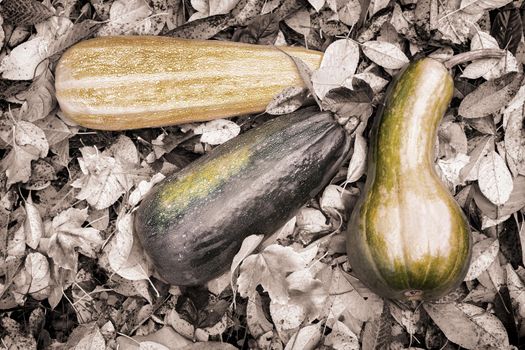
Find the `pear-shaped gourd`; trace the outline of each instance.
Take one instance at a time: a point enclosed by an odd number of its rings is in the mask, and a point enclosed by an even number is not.
[[[471,239],[468,223],[462,211],[434,169],[433,155],[437,128],[451,100],[453,92],[453,80],[447,69],[439,62],[428,57],[409,64],[389,87],[383,109],[374,122],[371,139],[365,188],[352,214],[346,231],[348,256],[353,273],[374,292],[384,297],[400,300],[425,300],[439,298],[461,284],[468,268],[471,252]]]

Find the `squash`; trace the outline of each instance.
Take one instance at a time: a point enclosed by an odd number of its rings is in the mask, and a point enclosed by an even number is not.
[[[276,118],[248,131],[217,147],[180,171],[165,179],[154,187],[141,202],[134,219],[135,230],[146,252],[150,257],[159,273],[167,282],[177,285],[198,285],[207,281],[228,269],[244,238],[254,234],[271,234],[286,223],[306,202],[324,188],[337,171],[350,149],[350,142],[343,127],[337,123],[329,112],[319,112],[310,108]]]
[[[292,60],[282,50],[301,59],[312,69],[318,68],[323,53],[302,48],[268,46],[209,40],[191,40],[154,36],[120,36],[116,37],[101,37],[81,42],[68,49],[61,58],[56,69],[56,94],[60,107],[67,117],[84,127],[107,130],[120,130],[173,125],[252,113],[262,112],[275,95],[287,87],[304,85]]]
[[[352,214],[346,231],[348,258],[353,273],[374,292],[384,297],[399,300],[428,300],[438,298],[446,294],[461,283],[468,269],[471,252],[471,237],[468,223],[462,211],[436,173],[433,161],[436,130],[451,100],[453,92],[453,80],[447,69],[436,60],[425,58],[409,64],[389,87],[383,109],[374,121],[369,152],[367,176],[365,186]]]

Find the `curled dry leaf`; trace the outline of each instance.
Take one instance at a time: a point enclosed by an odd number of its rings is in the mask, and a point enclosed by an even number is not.
[[[405,54],[395,45],[388,42],[378,41],[369,41],[362,44],[362,49],[365,55],[371,60],[375,63],[385,68],[390,69],[398,69],[402,67],[410,61]]]
[[[525,86],[522,86],[515,97],[510,103],[504,113],[504,120],[505,134],[504,139],[505,145],[506,159],[510,169],[514,177],[520,174],[525,174],[525,133],[523,129],[523,125],[524,117],[523,113],[524,109],[525,93]]]
[[[234,257],[231,264],[230,271],[230,279],[233,291],[237,290],[236,289],[236,283],[234,283],[236,280],[236,271],[244,259],[252,253],[260,244],[264,240],[264,235],[250,235],[243,240],[241,247],[237,253]],[[247,296],[251,297],[252,294],[256,294],[255,289]]]
[[[108,155],[114,152],[110,149],[109,151],[101,152],[94,147],[84,147],[80,149],[82,156],[78,161],[83,175],[72,183],[70,186],[81,189],[76,198],[83,200],[86,199],[88,203],[96,209],[103,209],[109,207],[134,185],[135,179],[133,172],[137,165],[134,161],[134,157],[138,157],[136,149],[130,140],[132,147],[116,147],[121,151],[115,152],[115,158]],[[118,142],[129,143],[125,139],[120,138]]]
[[[321,211],[313,208],[306,208],[308,207],[300,209],[296,216],[296,225],[298,229],[302,232],[313,234],[321,232],[325,232],[331,230],[331,225],[327,224],[327,220]]]
[[[366,139],[362,135],[366,126],[366,121],[363,121],[356,130],[354,144],[354,150],[348,167],[347,176],[345,183],[351,183],[356,181],[365,173],[366,167],[367,151],[368,149]]]
[[[25,205],[26,213],[26,218],[24,222],[24,229],[26,237],[26,243],[30,248],[35,249],[38,247],[40,240],[44,233],[44,227],[42,219],[39,211],[33,203],[31,194],[30,194]]]
[[[67,139],[73,136],[74,132],[68,128],[66,124],[54,114],[49,114],[46,118],[38,120],[35,124],[37,126],[42,130],[43,130],[51,150],[54,151],[54,146],[62,141]]]
[[[499,251],[499,240],[494,238],[487,238],[478,242],[473,246],[472,251],[472,256],[470,265],[466,276],[464,280],[467,281],[474,280],[486,270],[494,261]]]
[[[333,218],[340,218],[338,217],[346,218],[351,212],[354,205],[357,200],[358,194],[357,190],[353,187],[351,191],[339,186],[335,185],[328,185],[325,189],[320,199],[320,206],[322,211],[329,215]]]
[[[503,204],[508,200],[513,189],[513,179],[503,159],[495,151],[491,151],[481,159],[478,172],[478,181],[480,190],[490,201],[497,205]]]
[[[453,190],[455,187],[462,183],[460,175],[461,170],[468,164],[470,157],[466,155],[461,153],[457,153],[453,158],[447,159],[440,159],[436,162],[441,171],[441,176],[445,183],[449,183]]]
[[[286,344],[289,340],[296,332],[303,323],[303,322],[306,317],[304,308],[299,305],[286,303],[286,304],[271,302],[270,305],[270,314],[280,339]]]
[[[510,215],[506,215],[506,216],[499,217],[498,219],[493,219],[486,216],[483,216],[482,219],[482,224],[481,229],[484,230],[491,227],[495,226],[504,222],[510,218]]]
[[[332,111],[342,118],[349,118],[353,116],[357,117],[363,120],[367,119],[372,113],[372,102],[374,95],[374,93],[370,86],[364,81],[356,78],[357,79],[353,79],[353,85],[352,89],[341,87],[336,88],[327,93],[322,102],[323,109]]]
[[[77,350],[104,349],[105,349],[106,345],[105,339],[102,335],[98,326],[94,325],[88,325],[83,327],[90,328],[89,330],[84,332],[82,336],[75,345],[74,349]]]
[[[346,310],[359,321],[365,322],[370,320],[381,313],[382,301],[379,297],[371,293],[365,295],[349,281],[348,275],[342,271],[340,267],[335,267],[330,274],[326,274],[329,279],[323,278],[325,284],[329,286],[329,295],[326,310],[328,320],[337,320]]]
[[[317,12],[324,6],[325,2],[325,0],[308,0],[308,1]]]
[[[383,90],[387,85],[388,84],[388,80],[384,79],[381,77],[373,73],[369,72],[363,72],[354,75],[354,81],[358,82],[361,80],[365,82],[369,85],[372,90],[373,94],[377,94]]]
[[[214,36],[222,30],[228,27],[232,17],[229,13],[224,15],[215,15],[202,19],[198,19],[177,27],[165,34],[168,36],[190,39],[198,39],[203,40],[208,39]]]
[[[473,150],[469,154],[469,161],[460,171],[460,175],[459,179],[461,183],[465,181],[474,181],[478,179],[479,169],[479,163],[488,153],[494,149],[494,136],[484,136]]]
[[[525,318],[525,285],[523,281],[512,267],[510,263],[506,265],[507,284],[509,291],[510,296],[512,300],[512,308],[522,319]]]
[[[19,45],[12,50],[9,55],[5,56],[0,63],[0,70],[4,79],[15,80],[30,80],[39,75],[44,71],[43,66],[39,64],[47,57],[46,50],[49,41],[42,37],[37,37]]]
[[[138,206],[137,205],[151,189],[155,184],[163,180],[166,177],[161,173],[156,173],[151,179],[150,181],[143,180],[139,182],[137,186],[131,193],[128,200],[128,204],[132,207]]]
[[[207,143],[211,145],[216,145],[221,144],[237,136],[240,131],[240,127],[235,123],[231,121],[223,119],[217,119],[206,123],[198,125],[194,130],[194,134],[201,134],[200,142]]]
[[[146,279],[150,276],[149,267],[146,256],[136,238],[133,234],[133,215],[129,213],[125,213],[117,219],[117,231],[112,241],[111,247],[108,253],[108,257],[111,268],[118,274],[123,277],[130,280],[139,280]]]
[[[250,25],[255,22],[254,26],[260,25],[258,29],[262,32],[273,33],[268,36],[270,37],[278,34],[278,22],[280,21],[280,17],[276,13],[272,13],[265,19],[261,16],[263,8],[267,2],[263,2],[256,0],[246,0],[242,1],[236,0],[230,0],[234,6],[230,13],[235,17],[230,22],[230,26],[241,26]],[[263,44],[273,44],[273,41],[268,38],[269,42],[265,42],[265,40],[256,41]],[[221,4],[227,4],[229,1],[220,1]],[[270,19],[271,24],[268,23],[267,19]],[[265,34],[257,35],[258,37],[262,36]]]
[[[249,22],[248,26],[244,28],[238,28],[234,33],[232,40],[235,41],[256,44],[271,45],[275,44],[279,33],[279,17],[274,13],[266,13],[262,15],[257,15],[251,20]],[[261,2],[253,0],[250,3],[257,3],[263,5]],[[234,20],[238,21],[239,17]]]

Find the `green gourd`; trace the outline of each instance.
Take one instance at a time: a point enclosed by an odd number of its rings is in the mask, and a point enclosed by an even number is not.
[[[384,297],[399,300],[426,300],[439,298],[458,286],[463,280],[468,268],[471,254],[471,237],[468,223],[461,209],[435,171],[433,158],[436,134],[440,122],[451,100],[453,92],[453,79],[444,65],[434,59],[426,58],[410,63],[390,85],[383,107],[373,124],[368,160],[366,183],[346,229],[348,258],[353,273],[374,292]]]
[[[323,189],[337,172],[349,151],[350,141],[343,127],[336,122],[330,112],[321,112],[311,109],[306,109],[273,119],[217,147],[185,168],[162,181],[143,199],[135,215],[135,230],[145,250],[152,260],[158,272],[167,282],[177,285],[196,285],[204,283],[228,269],[244,238],[254,234],[272,234],[293,217],[299,208]]]

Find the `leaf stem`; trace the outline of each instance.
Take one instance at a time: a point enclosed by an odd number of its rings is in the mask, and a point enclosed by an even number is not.
[[[505,55],[506,51],[501,49],[478,49],[480,50],[475,50],[458,54],[445,61],[445,66],[449,69],[459,64],[471,61],[480,59],[493,58],[499,58]]]

